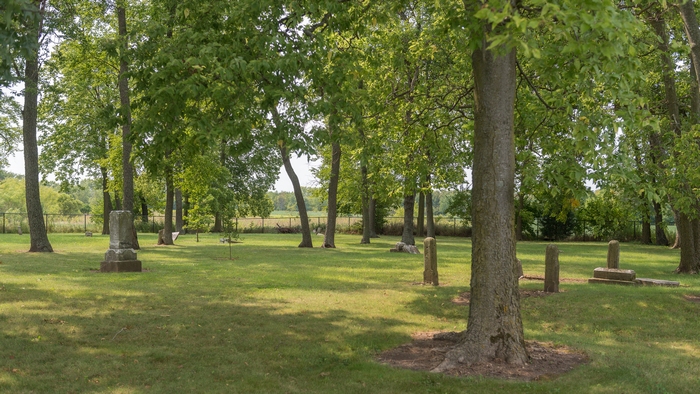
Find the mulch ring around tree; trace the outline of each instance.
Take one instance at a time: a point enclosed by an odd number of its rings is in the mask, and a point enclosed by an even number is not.
[[[456,367],[445,372],[447,375],[464,377],[469,376],[483,376],[509,380],[529,381],[540,380],[550,380],[563,373],[570,371],[580,365],[588,362],[588,357],[584,354],[564,346],[558,346],[553,344],[534,341],[526,341],[526,348],[530,357],[530,362],[522,367],[513,366],[500,361],[476,364],[461,364]],[[424,371],[430,371],[437,367],[444,359],[447,352],[459,342],[459,335],[455,333],[451,335],[437,332],[414,333],[412,342],[384,352],[378,356],[378,361],[393,367]]]

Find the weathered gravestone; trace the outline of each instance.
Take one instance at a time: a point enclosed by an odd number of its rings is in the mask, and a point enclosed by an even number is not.
[[[545,273],[544,291],[551,293],[559,293],[559,261],[558,259],[559,251],[557,246],[553,244],[549,244],[546,248]]]
[[[394,248],[390,249],[390,252],[403,252],[413,254],[420,254],[420,253],[415,245],[408,245],[402,242],[397,242]]]
[[[620,251],[620,246],[619,241],[615,240],[611,240],[608,245],[607,268],[612,269],[619,269]]]
[[[142,267],[141,261],[137,260],[137,255],[133,247],[133,241],[132,226],[133,224],[132,213],[128,211],[112,211],[110,214],[110,242],[108,251],[105,254],[105,259],[101,264],[101,272],[142,272]]]
[[[439,285],[437,265],[437,257],[436,242],[435,238],[427,237],[424,241],[424,283],[431,283],[435,286]]]

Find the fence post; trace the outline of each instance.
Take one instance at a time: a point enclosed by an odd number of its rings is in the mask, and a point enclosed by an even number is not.
[[[261,229],[261,233],[265,234],[264,233],[264,218],[261,217],[262,225]]]
[[[236,217],[236,233],[238,233],[238,217]]]
[[[633,232],[634,234],[633,236],[635,240],[637,239],[636,226],[637,222],[635,221],[633,221],[633,230],[634,228]]]
[[[84,231],[87,232],[87,215],[85,212],[84,217]]]
[[[155,233],[155,214],[152,218],[152,233]]]
[[[351,218],[349,214],[348,219],[348,228],[350,228],[351,224]]]
[[[291,230],[292,224],[292,219],[290,216],[289,221],[289,227]]]
[[[456,230],[456,218],[453,218],[453,236],[456,236],[457,235]]]
[[[317,217],[317,227],[320,227],[320,217]]]

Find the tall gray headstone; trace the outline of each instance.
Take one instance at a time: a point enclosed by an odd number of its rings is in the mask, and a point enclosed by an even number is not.
[[[437,265],[437,257],[436,242],[435,238],[427,237],[424,241],[424,283],[431,283],[435,286],[439,285]]]
[[[553,244],[549,244],[546,248],[545,273],[544,292],[555,293],[559,293],[559,261],[558,259],[559,251],[557,246]]]
[[[101,264],[101,272],[142,272],[142,262],[137,259],[137,255],[132,244],[132,228],[133,224],[132,213],[129,211],[112,211],[110,214],[110,241],[109,248],[105,254],[105,259]]]
[[[612,269],[619,269],[620,247],[619,241],[615,240],[610,240],[608,247],[607,264],[607,268]]]

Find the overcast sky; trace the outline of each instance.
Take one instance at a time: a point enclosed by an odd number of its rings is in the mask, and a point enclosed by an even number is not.
[[[296,157],[291,160],[294,169],[299,179],[302,186],[315,186],[315,179],[311,172],[311,168],[318,166],[317,162],[308,162],[306,158],[300,158]],[[17,174],[24,174],[24,167],[23,152],[19,151],[14,154],[9,160],[9,165],[4,169]],[[280,170],[279,178],[275,185],[275,191],[293,191],[292,185],[283,167]]]

